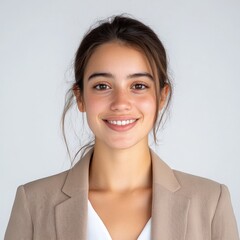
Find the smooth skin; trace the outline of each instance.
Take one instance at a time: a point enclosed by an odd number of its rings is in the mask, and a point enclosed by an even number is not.
[[[84,75],[84,87],[83,96],[80,95],[80,91],[75,89],[75,94],[78,101],[78,107],[81,112],[86,112],[88,123],[95,137],[94,153],[90,168],[89,183],[89,199],[92,205],[104,223],[113,240],[132,240],[137,238],[151,216],[152,183],[151,160],[148,143],[148,135],[153,126],[156,107],[156,98],[154,81],[154,77],[147,59],[145,55],[139,50],[119,42],[112,42],[101,45],[94,51],[87,64]],[[166,100],[168,92],[168,86],[162,89],[159,106],[161,111]],[[122,125],[119,125],[119,121],[122,121]]]

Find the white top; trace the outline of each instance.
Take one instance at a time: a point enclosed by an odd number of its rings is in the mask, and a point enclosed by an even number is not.
[[[88,212],[87,237],[88,235],[87,239],[90,240],[94,240],[98,239],[105,240],[112,240],[112,239],[106,227],[97,213],[94,209],[92,205],[88,199]],[[151,217],[148,222],[146,224],[144,228],[141,233],[137,239],[138,240],[150,240],[151,238]]]

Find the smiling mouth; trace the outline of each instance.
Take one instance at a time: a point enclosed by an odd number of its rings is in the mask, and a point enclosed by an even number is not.
[[[113,125],[122,126],[128,125],[133,123],[137,121],[137,119],[130,119],[128,120],[106,120],[107,122]]]

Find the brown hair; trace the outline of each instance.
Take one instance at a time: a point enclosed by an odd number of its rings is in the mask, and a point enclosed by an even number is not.
[[[74,64],[74,69],[75,81],[71,89],[67,92],[65,104],[62,117],[62,127],[64,139],[69,153],[69,151],[66,139],[64,126],[66,114],[74,102],[73,88],[77,88],[83,97],[84,81],[83,82],[84,72],[89,59],[98,46],[110,42],[117,41],[140,49],[146,56],[154,74],[156,94],[157,98],[156,102],[157,106],[156,111],[153,129],[154,140],[157,140],[156,134],[165,113],[169,106],[172,94],[172,85],[169,79],[168,75],[166,51],[161,41],[152,29],[141,22],[137,20],[123,15],[118,15],[99,22],[96,26],[88,31],[84,37],[76,53]],[[159,108],[160,96],[161,90],[168,84],[169,92],[167,101],[161,115],[159,117]],[[82,148],[76,153],[75,157],[76,157]],[[84,147],[88,146],[87,143]]]

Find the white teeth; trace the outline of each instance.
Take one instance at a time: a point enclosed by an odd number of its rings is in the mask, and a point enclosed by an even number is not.
[[[120,121],[122,120],[116,120],[118,121],[114,120],[112,121],[108,120],[108,122],[114,125],[122,126],[123,125],[127,125],[136,121],[136,119],[132,120],[134,119],[129,119],[131,120],[126,120]]]

